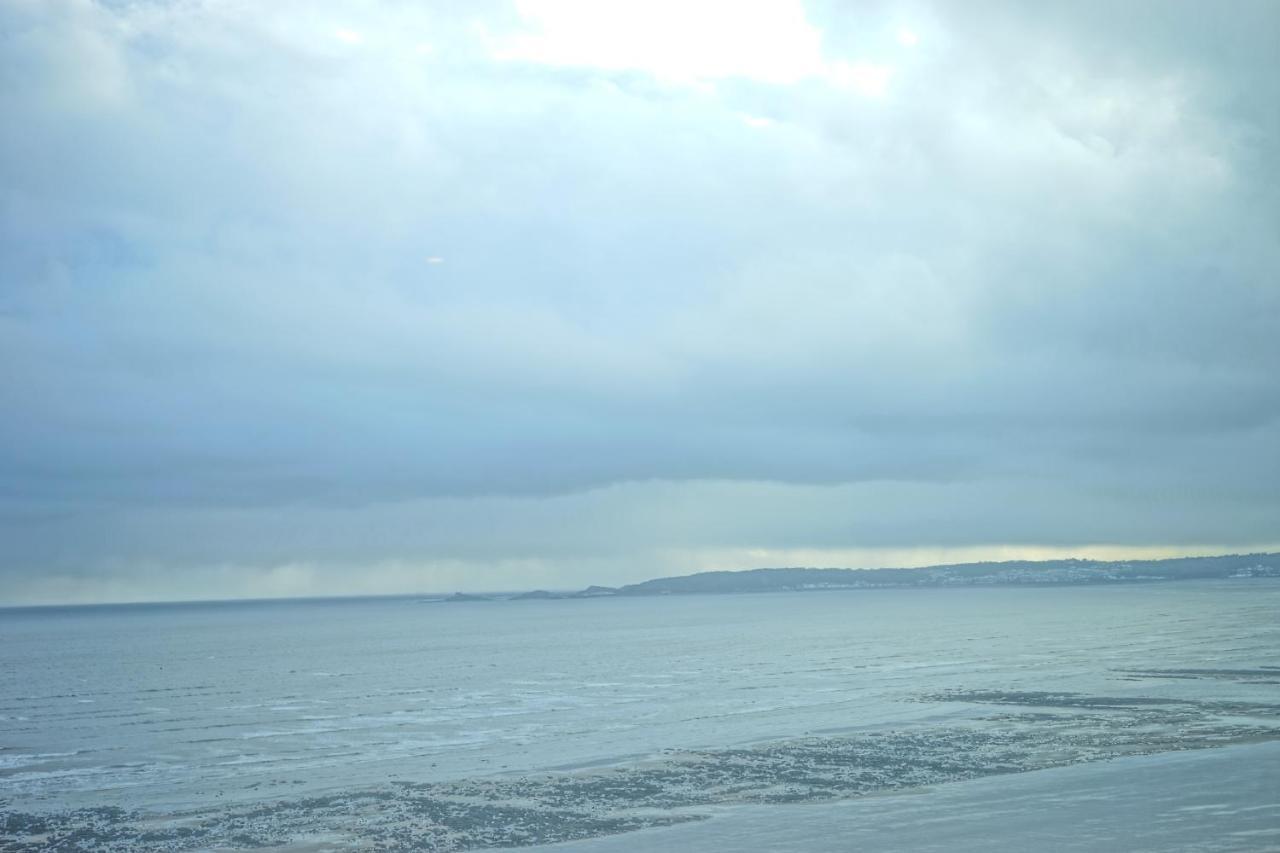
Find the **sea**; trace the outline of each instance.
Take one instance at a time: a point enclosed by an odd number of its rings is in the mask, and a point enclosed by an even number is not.
[[[860,590],[563,600],[443,601],[411,597],[18,608],[0,609],[0,850],[450,850],[540,848],[568,851],[1280,850],[1280,579],[1234,579],[1081,586]]]

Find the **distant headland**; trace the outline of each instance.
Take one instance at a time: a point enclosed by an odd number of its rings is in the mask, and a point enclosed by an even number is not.
[[[1280,578],[1280,553],[1247,554],[1143,560],[1106,561],[1071,559],[1040,561],[1008,561],[940,565],[918,568],[763,568],[735,571],[711,571],[682,576],[660,578],[618,587],[591,586],[577,592],[534,591],[500,595],[470,595],[460,593],[431,601],[460,602],[504,600],[553,600],[619,597],[865,589],[1051,585],[1087,585],[1217,579]]]

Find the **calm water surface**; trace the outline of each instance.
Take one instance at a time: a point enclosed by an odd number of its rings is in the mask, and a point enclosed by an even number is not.
[[[1092,587],[895,590],[571,601],[429,603],[413,598],[1,610],[0,615],[0,793],[6,809],[34,814],[103,805],[166,813],[339,792],[399,780],[422,783],[610,765],[635,766],[668,750],[714,750],[810,736],[837,737],[894,729],[960,725],[992,714],[990,703],[942,699],[950,691],[1044,692],[1241,704],[1222,713],[1237,721],[1280,696],[1265,668],[1280,664],[1280,582],[1243,580]]]

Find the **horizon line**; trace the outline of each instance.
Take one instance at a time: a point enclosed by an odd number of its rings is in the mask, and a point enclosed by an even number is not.
[[[1160,557],[1128,558],[1107,560],[1085,557],[1063,557],[1040,559],[974,560],[965,562],[941,563],[918,566],[877,566],[865,567],[843,566],[762,566],[738,569],[705,569],[684,574],[660,576],[616,586],[593,583],[581,588],[552,589],[543,587],[499,590],[456,589],[449,591],[411,591],[407,592],[261,596],[214,598],[97,601],[91,602],[40,602],[20,604],[0,603],[0,611],[54,609],[133,607],[308,602],[448,597],[457,594],[484,596],[518,595],[531,592],[572,593],[593,587],[619,589],[653,581],[709,574],[731,574],[778,570],[842,571],[925,571],[938,568],[1019,563],[1040,564],[1070,562],[1105,564],[1119,564],[1139,562],[1154,563],[1229,557],[1280,556],[1277,551],[1242,551]]]

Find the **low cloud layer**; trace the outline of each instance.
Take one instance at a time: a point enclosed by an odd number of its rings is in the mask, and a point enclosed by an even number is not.
[[[727,565],[1051,553],[1247,550],[1280,542],[1280,177],[1277,164],[1280,11],[1270,2],[1079,4],[1044,10],[1017,3],[648,4],[603,16],[597,4],[528,1],[428,10],[393,2],[269,3],[0,0],[0,402],[0,601],[579,585]]]

